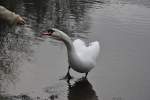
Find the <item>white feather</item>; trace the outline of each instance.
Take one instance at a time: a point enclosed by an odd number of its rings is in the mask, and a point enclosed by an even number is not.
[[[81,55],[85,58],[83,59],[93,59],[95,61],[97,57],[99,54],[100,50],[100,46],[98,41],[92,42],[88,45],[90,46],[86,46],[85,42],[79,39],[75,39],[77,40],[74,40],[73,44],[77,53],[80,55]]]

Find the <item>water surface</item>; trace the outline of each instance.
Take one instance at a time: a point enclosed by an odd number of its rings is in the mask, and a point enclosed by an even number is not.
[[[150,33],[150,0],[73,0],[6,0],[4,1],[0,1],[0,3],[9,9],[18,13],[21,15],[26,17],[27,22],[25,26],[15,28],[4,27],[1,22],[0,50],[0,89],[1,93],[0,98],[3,100],[41,100],[103,100],[149,100],[150,86],[150,67],[149,69],[150,61]],[[74,39],[80,38],[87,42],[98,40],[101,46],[101,50],[97,64],[97,66],[88,74],[88,80],[82,79],[83,74],[80,74],[71,70],[71,74],[75,78],[69,82],[62,80],[58,80],[66,74],[68,66],[67,59],[67,52],[64,44],[51,39],[40,36],[40,33],[51,27],[55,27],[65,32]]]

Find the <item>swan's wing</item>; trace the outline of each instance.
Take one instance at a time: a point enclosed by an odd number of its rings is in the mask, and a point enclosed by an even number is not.
[[[81,53],[85,51],[86,47],[85,42],[79,39],[75,39],[77,40],[74,40],[73,44],[75,48],[75,50],[79,53]]]
[[[73,44],[75,48],[75,49],[80,56],[82,56],[87,59],[88,58],[95,60],[96,60],[97,56],[98,57],[100,50],[100,45],[98,41],[92,42],[90,43],[88,47],[86,46],[85,42],[79,39],[75,40],[74,40]]]
[[[99,55],[100,49],[100,45],[98,41],[97,41],[90,43],[89,46],[88,46],[86,51],[88,52],[86,52],[92,59],[96,60],[96,59]]]

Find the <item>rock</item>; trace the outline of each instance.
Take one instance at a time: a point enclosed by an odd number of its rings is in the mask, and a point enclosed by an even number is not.
[[[19,15],[11,11],[0,5],[0,20],[6,21],[8,24],[13,25],[21,25],[25,24],[25,20]]]

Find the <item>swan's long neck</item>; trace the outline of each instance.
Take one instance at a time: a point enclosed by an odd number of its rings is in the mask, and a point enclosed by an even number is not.
[[[69,39],[71,38],[67,36],[66,38],[64,35],[63,39],[63,43],[64,42],[67,48],[67,50],[72,51],[74,51],[74,47],[71,39]]]
[[[75,50],[71,39],[68,35],[61,31],[57,31],[61,34],[61,38],[62,40],[65,44],[67,48],[68,52],[74,52],[74,50]]]

